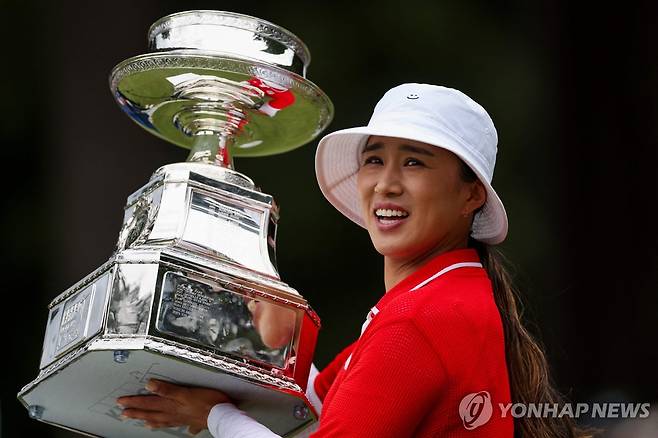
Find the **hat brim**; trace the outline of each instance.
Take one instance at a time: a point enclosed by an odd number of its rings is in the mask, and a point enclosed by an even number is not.
[[[429,133],[416,129],[406,131],[399,126],[393,128],[364,126],[340,130],[329,134],[320,140],[316,153],[315,167],[318,183],[323,194],[332,205],[352,221],[365,229],[365,224],[362,218],[356,183],[356,175],[359,168],[360,154],[368,138],[373,135],[402,138],[426,143],[449,150],[454,153],[473,170],[486,189],[487,199],[481,210],[477,213],[472,224],[471,237],[479,241],[490,244],[498,244],[505,239],[508,229],[508,222],[506,212],[501,200],[481,170],[471,162],[475,161],[464,156],[464,148],[455,143],[454,139],[443,137],[435,132]]]

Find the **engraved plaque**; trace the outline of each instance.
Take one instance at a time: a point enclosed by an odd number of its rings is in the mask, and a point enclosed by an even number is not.
[[[84,335],[87,321],[89,314],[90,304],[93,297],[93,286],[89,286],[73,299],[68,301],[64,307],[59,329],[59,333],[56,354],[57,354],[74,342],[81,339]]]
[[[295,328],[291,328],[287,343],[277,348],[270,348],[265,345],[254,325],[252,315],[246,304],[253,299],[215,285],[191,279],[186,276],[168,271],[164,276],[157,325],[157,329],[163,333],[204,345],[225,353],[258,361],[283,369],[289,356]],[[288,311],[291,319],[295,320],[294,311],[281,307],[282,311]]]

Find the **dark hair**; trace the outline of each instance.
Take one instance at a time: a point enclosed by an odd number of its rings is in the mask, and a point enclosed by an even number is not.
[[[519,296],[506,267],[506,261],[500,252],[492,246],[469,238],[469,246],[476,249],[492,283],[494,298],[503,323],[506,356],[512,402],[525,404],[532,403],[564,403],[564,398],[551,382],[549,365],[540,344],[527,330],[522,321],[522,315],[519,309]],[[564,416],[560,418],[532,418],[528,417],[514,418],[515,437],[530,438],[580,438],[591,437],[601,431],[596,429],[586,429],[578,427],[572,418]],[[478,180],[472,169],[462,161],[461,177],[464,182],[474,182]]]

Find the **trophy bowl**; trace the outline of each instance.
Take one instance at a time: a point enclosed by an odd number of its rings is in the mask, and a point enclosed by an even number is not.
[[[305,77],[311,54],[301,40],[285,29],[258,18],[223,11],[188,11],[167,16],[154,23],[149,32],[150,53],[122,61],[110,73],[110,88],[120,108],[145,130],[190,151],[186,162],[165,165],[155,171],[148,183],[128,197],[116,249],[108,261],[54,299],[50,304],[38,377],[17,394],[32,418],[90,436],[115,437],[189,436],[185,428],[145,429],[139,420],[121,419],[116,397],[147,393],[143,386],[152,377],[184,385],[216,388],[226,393],[240,408],[279,435],[292,436],[317,420],[317,413],[304,394],[320,324],[318,316],[299,293],[280,279],[276,263],[276,233],[280,214],[272,196],[260,191],[251,179],[233,169],[233,156],[263,156],[285,152],[308,143],[327,127],[333,115],[333,106],[325,94]]]

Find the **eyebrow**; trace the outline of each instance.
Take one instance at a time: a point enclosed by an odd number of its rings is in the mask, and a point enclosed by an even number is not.
[[[423,148],[418,147],[407,144],[401,144],[398,149],[411,152],[434,157],[433,153]],[[365,146],[362,152],[363,153],[382,149],[384,145],[380,142],[376,142]]]

